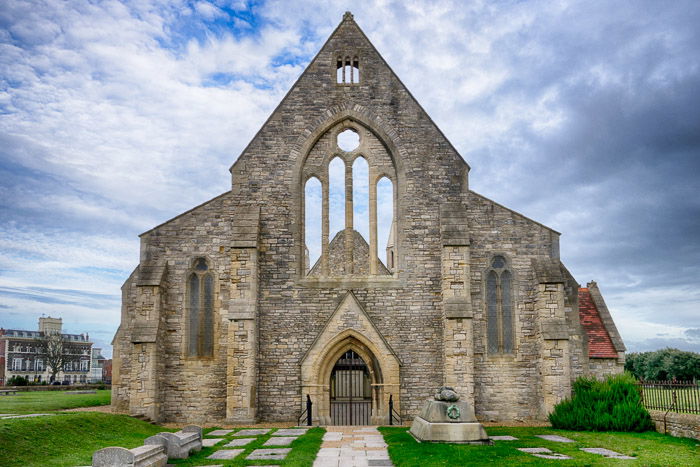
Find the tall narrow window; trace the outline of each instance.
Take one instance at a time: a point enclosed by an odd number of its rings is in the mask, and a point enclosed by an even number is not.
[[[309,269],[317,262],[321,254],[322,228],[321,224],[322,216],[322,185],[318,178],[312,177],[306,181],[304,202],[305,214],[305,272],[308,273]]]
[[[332,241],[336,234],[345,229],[345,162],[340,157],[336,157],[330,163],[328,167],[329,193],[329,240]]]
[[[390,179],[386,177],[382,177],[377,184],[376,194],[377,212],[377,224],[378,250],[380,257],[384,257],[388,268],[392,269],[389,259],[390,253],[393,249],[394,243],[391,237],[394,233],[392,227],[394,216],[394,206],[393,185]]]
[[[209,266],[205,258],[196,258],[193,270],[188,279],[189,311],[188,355],[201,357],[213,355],[213,335],[214,281],[213,276],[209,270]]]
[[[494,354],[503,353],[507,354],[513,352],[513,321],[512,288],[512,274],[507,268],[507,262],[503,256],[497,255],[492,258],[489,270],[486,273],[487,334],[488,348],[489,353]]]
[[[350,59],[351,58],[347,57],[345,58],[344,71],[344,84],[348,84],[352,82],[352,71]]]
[[[353,189],[353,227],[368,243],[369,239],[369,167],[365,157],[359,157],[355,159],[352,167]]]

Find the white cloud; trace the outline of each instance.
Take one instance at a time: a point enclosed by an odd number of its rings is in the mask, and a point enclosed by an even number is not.
[[[700,72],[697,4],[680,2],[670,6],[648,2],[609,14],[609,7],[593,2],[403,2],[390,0],[352,6],[356,20],[395,71],[472,166],[471,187],[563,232],[562,255],[573,274],[598,278],[624,335],[639,341],[651,326],[664,322],[654,311],[671,307],[679,318],[670,325],[677,336],[686,326],[699,327],[692,314],[700,300],[686,289],[688,279],[669,287],[668,280],[681,269],[686,277],[695,275],[699,249],[687,179],[658,165],[679,160],[667,147],[677,145],[689,155],[676,165],[689,165],[698,152],[690,136],[699,120],[696,88],[692,87]],[[0,194],[15,197],[0,204],[4,225],[0,239],[0,286],[19,289],[35,283],[47,289],[68,289],[113,295],[139,258],[136,234],[230,188],[227,170],[342,17],[347,2],[266,2],[248,10],[245,2],[8,2],[0,6],[0,162],[9,166]],[[653,226],[660,215],[679,255],[673,256]],[[48,308],[27,299],[13,298],[12,306],[42,312]],[[63,303],[61,311],[78,319],[82,308]],[[109,324],[118,322],[117,307],[108,312]],[[235,32],[212,26],[213,22],[231,24]],[[85,272],[91,266],[118,273]],[[669,214],[671,201],[685,208]],[[648,211],[656,214],[646,222],[641,222]],[[0,317],[15,312],[2,307]],[[278,64],[280,55],[294,58]]]

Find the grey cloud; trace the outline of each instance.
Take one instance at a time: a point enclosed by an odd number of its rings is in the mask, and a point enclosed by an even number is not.
[[[119,295],[104,294],[84,291],[67,289],[53,289],[42,287],[0,287],[0,296],[16,298],[49,304],[75,305],[93,309],[113,309],[115,305],[120,299]]]
[[[675,348],[686,351],[700,352],[700,340],[696,339],[670,338],[651,338],[633,341],[625,341],[627,352],[643,352],[656,350],[666,348]]]

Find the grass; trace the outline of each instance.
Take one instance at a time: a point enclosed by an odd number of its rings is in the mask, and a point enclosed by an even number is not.
[[[236,436],[236,432],[241,429],[224,437],[227,441],[222,441],[214,447],[204,448],[198,453],[191,455],[188,459],[178,460],[170,459],[169,463],[181,466],[197,466],[211,464],[220,464],[228,466],[270,465],[271,461],[276,465],[297,467],[306,466],[311,466],[320,448],[325,428],[316,427],[309,430],[305,435],[301,436],[289,446],[275,446],[269,447],[261,445],[271,437],[272,431],[266,435],[258,437],[258,439],[245,446],[232,449],[244,449],[246,450],[231,461],[219,460],[210,460],[206,458]],[[263,460],[259,461],[245,460],[246,456],[255,449],[262,448],[284,448],[291,447],[291,451],[284,460],[276,461]],[[217,428],[205,429],[205,433]]]
[[[379,427],[389,446],[390,457],[396,467],[416,466],[417,467],[490,464],[495,465],[547,465],[590,466],[627,465],[631,462],[641,466],[668,466],[673,465],[700,466],[700,456],[698,440],[672,437],[654,432],[636,433],[601,432],[578,432],[545,428],[523,427],[490,427],[486,430],[490,436],[501,435],[510,435],[516,437],[519,441],[496,441],[494,446],[477,446],[450,444],[419,443],[414,440],[405,427]],[[518,447],[545,447],[555,452],[571,456],[572,460],[551,460],[543,459],[518,451]],[[637,457],[637,461],[606,459],[601,456],[580,451],[581,447],[602,447],[624,454]],[[573,439],[575,443],[562,443],[547,441],[534,436],[540,434],[554,434]]]
[[[97,390],[97,394],[71,394],[65,391],[41,391],[19,392],[11,396],[0,396],[0,413],[5,414],[21,414],[50,412],[65,409],[94,406],[106,405],[110,404],[111,390]]]
[[[173,431],[128,416],[90,412],[63,412],[48,416],[32,418],[0,420],[0,465],[8,467],[19,466],[66,466],[91,465],[93,451],[109,446],[119,446],[130,448],[142,445],[145,438],[162,431]]]

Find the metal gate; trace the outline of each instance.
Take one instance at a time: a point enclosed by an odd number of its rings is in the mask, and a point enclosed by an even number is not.
[[[330,392],[331,425],[369,425],[372,406],[370,379],[367,366],[360,356],[350,349],[337,361],[331,373]]]

